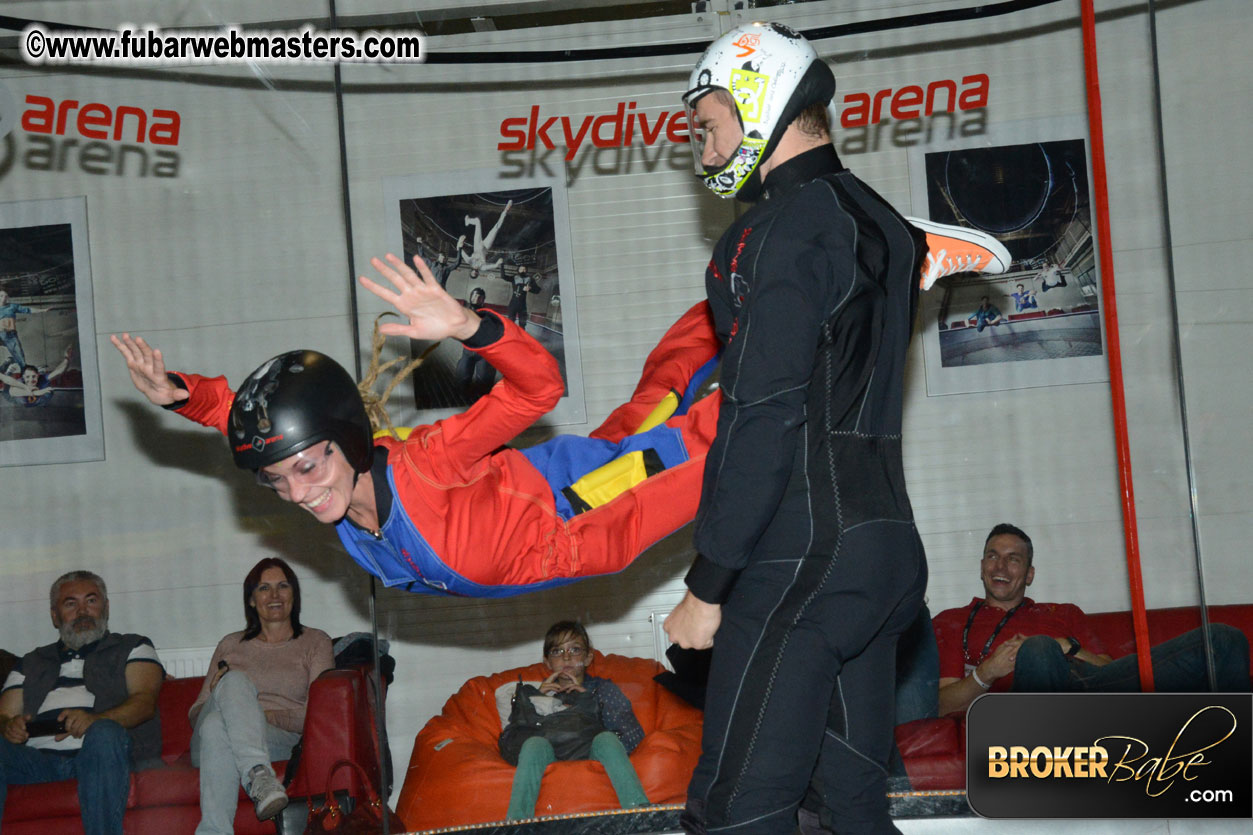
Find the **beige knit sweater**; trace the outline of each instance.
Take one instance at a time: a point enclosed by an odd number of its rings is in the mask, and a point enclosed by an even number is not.
[[[220,660],[226,659],[230,670],[247,674],[257,689],[259,703],[271,724],[296,733],[302,733],[309,686],[320,674],[334,666],[331,638],[323,631],[305,626],[300,637],[277,643],[269,643],[257,638],[241,642],[243,631],[229,634],[220,641],[214,653],[201,691],[189,711],[190,721],[194,724],[201,708],[209,696],[211,683]]]

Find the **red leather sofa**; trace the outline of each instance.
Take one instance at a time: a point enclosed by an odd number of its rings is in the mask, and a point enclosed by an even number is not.
[[[338,759],[350,759],[360,763],[377,787],[379,770],[374,719],[375,702],[365,668],[327,670],[311,686],[303,737],[303,748],[289,792],[292,797],[321,796],[325,791],[328,770]],[[124,825],[127,835],[191,835],[200,819],[198,771],[190,765],[191,726],[187,714],[202,685],[203,678],[167,679],[162,686],[158,703],[162,726],[162,766],[132,773]],[[75,780],[9,788],[0,827],[5,835],[69,835],[83,833]],[[241,790],[235,821],[236,835],[275,832],[275,823],[257,821],[252,803]],[[347,768],[339,770],[334,788],[361,798],[362,790]],[[278,776],[284,776],[288,762],[274,763]]]
[[[965,789],[965,715],[934,719],[922,719],[896,727],[896,739],[914,790]],[[1136,649],[1131,612],[1121,611],[1088,615],[1092,626],[1111,656],[1117,658],[1134,653]],[[1151,610],[1147,612],[1150,643],[1156,645],[1200,626],[1200,613],[1197,606]],[[1242,630],[1253,647],[1253,603],[1209,607],[1210,623],[1228,624]]]
[[[504,820],[515,771],[499,754],[498,741],[502,728],[495,698],[497,687],[522,679],[529,681],[542,680],[551,672],[541,663],[468,680],[418,734],[396,811],[408,827],[416,831]],[[620,687],[629,700],[646,736],[629,757],[652,804],[683,803],[688,782],[699,756],[702,713],[652,679],[666,669],[655,660],[595,653],[587,673],[610,679]],[[619,809],[618,801],[602,765],[593,761],[560,761],[548,766],[537,803],[538,816]]]

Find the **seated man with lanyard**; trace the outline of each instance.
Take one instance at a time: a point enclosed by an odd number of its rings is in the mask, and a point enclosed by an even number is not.
[[[1024,594],[1034,578],[1032,539],[1015,525],[1003,523],[993,527],[985,542],[980,572],[986,596],[973,599],[968,606],[943,611],[933,620],[940,657],[939,715],[964,711],[976,697],[989,690],[1028,692],[1139,692],[1138,660],[1134,654],[1115,660],[1106,652],[1082,610],[1073,604],[1037,603]],[[1202,632],[1199,628],[1152,648],[1154,681],[1159,692],[1208,692]],[[1210,627],[1219,692],[1243,692],[1249,689],[1249,652],[1247,640],[1240,630],[1219,623]]]

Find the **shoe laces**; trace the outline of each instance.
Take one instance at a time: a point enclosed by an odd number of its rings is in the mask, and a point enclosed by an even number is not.
[[[983,259],[982,254],[968,254],[948,256],[947,250],[940,250],[938,257],[928,253],[928,272],[936,271],[936,278],[955,273],[977,270]]]
[[[946,249],[942,249],[937,253],[928,252],[922,279],[922,289],[926,290],[938,279],[948,275],[965,272],[978,271],[983,258],[982,254],[972,253],[949,256]]]

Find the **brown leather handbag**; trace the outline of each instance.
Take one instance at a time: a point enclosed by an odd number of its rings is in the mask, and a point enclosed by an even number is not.
[[[304,835],[324,835],[331,832],[340,835],[372,835],[383,832],[385,819],[388,833],[396,835],[408,831],[403,821],[383,803],[375,791],[362,767],[352,760],[341,759],[334,764],[327,775],[327,788],[323,805],[310,810]],[[343,767],[355,769],[366,796],[347,814],[339,804],[332,789],[334,775]]]

